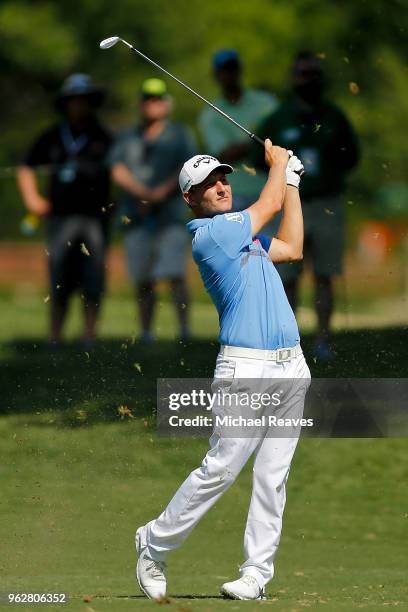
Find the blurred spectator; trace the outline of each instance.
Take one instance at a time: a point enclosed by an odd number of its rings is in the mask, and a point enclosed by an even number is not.
[[[110,179],[106,156],[111,143],[111,136],[96,117],[96,109],[102,104],[104,93],[87,74],[73,74],[65,80],[56,100],[56,107],[62,117],[58,123],[45,131],[33,144],[18,172],[18,183],[24,203],[29,212],[42,217],[47,217],[49,268],[51,287],[51,324],[50,339],[53,344],[59,344],[70,296],[76,288],[80,288],[83,300],[85,321],[84,341],[88,344],[95,340],[97,317],[104,288],[105,258],[107,238],[109,191]],[[36,171],[45,166],[47,177],[46,197],[41,194]]]
[[[148,343],[154,340],[151,330],[155,304],[155,283],[159,280],[169,280],[173,299],[176,307],[180,328],[180,339],[189,339],[188,318],[188,297],[185,277],[187,236],[185,228],[186,212],[178,188],[178,175],[184,161],[196,153],[196,147],[192,134],[182,125],[171,122],[168,117],[172,106],[164,81],[152,77],[142,83],[140,105],[141,122],[121,135],[115,144],[111,153],[112,178],[125,192],[122,203],[124,216],[125,242],[130,276],[136,290],[142,329],[141,340]]]
[[[205,148],[207,152],[217,157],[220,161],[231,164],[236,166],[236,170],[229,180],[234,193],[234,210],[242,210],[255,201],[267,180],[267,172],[263,169],[254,175],[244,171],[243,166],[248,164],[247,156],[251,146],[251,142],[247,135],[212,109],[207,107],[201,114],[199,118],[199,125]],[[242,64],[239,54],[234,49],[224,49],[216,52],[213,58],[213,65],[214,77],[221,89],[221,97],[213,103],[249,130],[255,130],[256,125],[276,108],[278,99],[273,95],[259,90],[242,87]],[[262,155],[264,150],[260,147]]]
[[[292,150],[304,162],[305,170],[301,191],[305,229],[304,257],[312,260],[315,282],[315,304],[318,320],[318,330],[315,347],[316,356],[323,360],[329,360],[335,355],[329,341],[330,320],[333,310],[333,276],[341,273],[344,244],[345,215],[342,199],[346,175],[358,162],[358,145],[356,136],[344,113],[333,104],[327,101],[324,96],[326,84],[320,60],[315,54],[306,51],[298,54],[294,61],[292,75],[292,91],[290,97],[281,104],[275,113],[268,117],[257,129],[258,136],[271,138],[272,142]],[[301,262],[277,266],[293,309],[297,306],[298,281],[303,268]],[[264,167],[263,153],[253,146],[253,161],[257,167]]]

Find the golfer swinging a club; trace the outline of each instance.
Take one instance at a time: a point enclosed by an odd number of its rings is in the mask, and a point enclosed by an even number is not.
[[[298,187],[303,169],[300,160],[285,149],[275,146],[267,139],[265,143],[265,159],[269,169],[268,179],[257,201],[244,211],[232,212],[232,193],[227,177],[234,169],[208,155],[199,155],[187,160],[180,173],[179,182],[183,197],[196,218],[186,225],[193,237],[192,250],[206,288],[218,311],[220,323],[220,348],[213,381],[230,379],[236,390],[241,379],[286,379],[291,386],[297,414],[302,415],[305,395],[310,382],[310,372],[301,350],[298,326],[273,263],[301,260],[303,244],[303,221]],[[244,562],[240,568],[240,578],[222,585],[221,594],[235,599],[252,600],[263,599],[265,585],[273,578],[275,557],[280,539],[285,501],[285,487],[298,436],[233,437],[224,435],[216,426],[210,439],[210,448],[200,467],[191,472],[160,516],[136,530],[136,547],[138,555],[137,578],[142,591],[150,598],[160,598],[166,595],[165,561],[170,552],[180,547],[197,523],[232,484],[251,455],[255,455],[253,474],[253,488],[244,539]],[[257,233],[281,210],[283,214],[277,235],[271,240]]]

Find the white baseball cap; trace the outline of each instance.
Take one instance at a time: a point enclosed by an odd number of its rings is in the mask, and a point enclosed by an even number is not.
[[[182,193],[188,192],[192,186],[197,185],[204,181],[210,173],[217,169],[223,170],[225,174],[233,173],[233,169],[230,165],[221,163],[220,161],[213,156],[200,154],[193,157],[186,161],[179,175],[179,185]]]

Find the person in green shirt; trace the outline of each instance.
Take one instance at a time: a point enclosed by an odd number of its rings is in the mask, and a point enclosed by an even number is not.
[[[249,164],[248,155],[250,148],[250,141],[247,136],[236,127],[210,108],[206,108],[199,117],[199,128],[206,151],[224,163],[232,164],[235,170],[230,182],[234,192],[234,210],[243,210],[256,201],[267,179],[267,171],[265,167],[255,175],[248,172]],[[277,107],[277,98],[272,94],[256,89],[244,87],[242,83],[243,68],[241,58],[235,49],[221,49],[214,54],[213,61],[213,71],[214,77],[221,90],[221,97],[214,102],[219,108],[250,130],[254,130],[257,124]],[[260,147],[261,153],[264,148]]]
[[[334,301],[332,280],[334,275],[341,274],[343,257],[345,216],[342,200],[347,175],[358,163],[359,155],[357,138],[353,129],[345,115],[340,109],[325,98],[326,83],[320,59],[313,53],[306,51],[298,54],[294,61],[292,72],[292,90],[290,96],[255,129],[259,137],[268,137],[275,144],[295,151],[305,166],[305,175],[302,181],[302,199],[305,233],[304,256],[312,262],[315,281],[315,304],[318,321],[318,330],[315,347],[316,357],[327,361],[335,356],[329,339],[330,323]],[[301,262],[277,266],[293,309],[297,307],[297,293],[299,280],[303,267]],[[263,153],[253,146],[251,152],[252,163],[258,168],[264,169]]]

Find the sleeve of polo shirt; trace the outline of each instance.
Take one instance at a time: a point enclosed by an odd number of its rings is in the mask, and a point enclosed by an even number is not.
[[[241,212],[231,212],[215,216],[212,221],[210,231],[212,238],[222,249],[229,258],[236,258],[245,247],[249,246],[252,242],[252,229],[250,217],[247,211]]]

